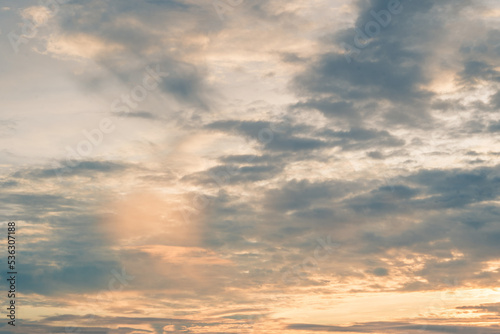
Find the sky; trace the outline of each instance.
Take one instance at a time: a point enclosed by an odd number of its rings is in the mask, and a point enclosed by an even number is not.
[[[494,0],[64,0],[0,1],[0,228],[5,239],[9,220],[17,223],[18,275],[17,324],[14,329],[3,314],[0,333],[84,333],[103,334],[228,333],[477,334],[500,333],[500,113],[500,2]],[[0,289],[7,291],[6,273],[2,268]],[[9,302],[3,292],[2,310]]]

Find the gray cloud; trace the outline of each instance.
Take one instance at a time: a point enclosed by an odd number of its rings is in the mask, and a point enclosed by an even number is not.
[[[74,176],[92,176],[101,173],[116,173],[123,172],[132,166],[127,163],[110,161],[88,160],[72,160],[70,161],[58,161],[60,167],[34,168],[18,171],[13,174],[12,177],[18,179],[37,179]]]
[[[296,324],[288,325],[286,329],[297,330],[315,331],[326,332],[347,332],[376,333],[382,331],[389,333],[401,333],[402,330],[411,333],[417,333],[423,330],[423,331],[431,333],[453,333],[457,332],[469,334],[494,333],[498,330],[497,326],[486,326],[482,327],[464,326],[438,325],[430,324],[416,324],[400,322],[374,322],[372,323],[368,323],[358,324],[351,326],[344,327],[340,326],[330,326],[307,324]]]
[[[133,112],[118,112],[113,114],[119,117],[132,118],[140,118],[150,120],[154,120],[158,119],[158,116],[150,112],[144,111],[137,111]]]

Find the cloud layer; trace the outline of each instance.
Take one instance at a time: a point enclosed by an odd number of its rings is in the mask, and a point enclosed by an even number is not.
[[[0,222],[18,221],[20,238],[22,328],[31,333],[69,333],[81,328],[84,333],[295,333],[299,332],[374,333],[498,333],[500,249],[500,171],[498,137],[500,129],[500,8],[495,1],[368,0],[268,1],[85,1],[73,0],[48,8],[27,0],[0,9],[4,52],[1,57],[5,75],[0,82],[5,108],[0,117],[1,165]],[[0,324],[0,333],[12,333],[7,325]]]

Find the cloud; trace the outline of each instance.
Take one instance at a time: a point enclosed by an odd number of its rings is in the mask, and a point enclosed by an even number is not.
[[[416,333],[423,330],[430,333],[442,333],[457,332],[470,334],[489,333],[494,333],[499,329],[494,326],[477,326],[479,327],[465,326],[439,325],[427,324],[416,324],[400,322],[375,322],[373,323],[364,323],[346,327],[340,326],[330,326],[307,324],[298,324],[288,325],[286,329],[297,330],[303,330],[325,332],[372,333],[376,333],[382,331],[389,333],[399,333],[402,331],[409,331],[409,333]]]
[[[500,303],[490,303],[488,304],[483,304],[475,306],[461,306],[457,307],[457,309],[464,310],[475,310],[478,312],[497,313],[495,314],[500,315]]]
[[[200,172],[183,177],[183,180],[193,182],[200,184],[212,184],[217,187],[221,187],[245,182],[255,182],[265,180],[277,176],[282,170],[283,166],[265,165],[254,165],[240,167],[233,165],[223,165],[214,167],[202,172]]]
[[[121,112],[113,113],[117,116],[120,117],[133,118],[137,118],[149,120],[154,120],[158,119],[158,116],[150,112],[144,111],[133,111],[131,112]]]
[[[54,32],[47,38],[46,52],[51,55],[65,59],[69,57],[94,61],[100,64],[105,71],[82,73],[78,79],[89,89],[97,89],[96,81],[109,86],[109,79],[113,78],[126,83],[132,82],[144,69],[147,65],[157,65],[170,74],[162,80],[159,90],[175,100],[188,106],[203,109],[209,109],[213,91],[207,83],[205,70],[198,61],[198,52],[204,48],[206,31],[217,31],[217,25],[204,18],[208,14],[212,14],[210,4],[199,4],[177,1],[148,1],[137,4],[114,1],[104,4],[94,1],[89,2],[73,1],[64,5],[54,18]]]
[[[20,148],[1,165],[1,221],[18,220],[23,244],[22,272],[28,314],[41,305],[48,316],[38,321],[23,320],[30,333],[64,332],[66,324],[76,324],[88,333],[234,333],[253,328],[275,334],[296,332],[407,333],[497,333],[498,304],[482,300],[498,282],[500,167],[496,160],[499,96],[499,42],[494,6],[486,1],[401,1],[403,10],[361,47],[353,40],[388,7],[387,0],[347,1],[244,1],[220,21],[211,1],[73,1],[68,2],[49,20],[38,7],[23,13],[44,24],[26,64],[61,74],[53,79],[22,66],[23,56],[4,63],[18,70],[6,78],[7,114],[0,124],[0,136],[6,138],[4,152]],[[95,158],[68,160],[49,148],[60,146],[101,114],[116,117],[117,132],[107,137]],[[102,110],[102,99],[109,102],[142,82],[147,65],[168,73],[139,108]],[[364,303],[364,297],[395,300],[424,298],[432,294],[448,295],[450,291],[470,294],[447,304],[428,319],[411,302],[401,307]],[[136,279],[97,307],[79,297],[108,293],[110,280],[123,269]],[[81,314],[97,310],[100,314],[91,321]],[[48,150],[34,152],[32,142],[38,142]],[[37,106],[23,102],[32,93],[34,97]],[[385,322],[371,322],[364,318],[378,316]],[[345,42],[360,52],[348,53]],[[8,91],[10,87],[23,87],[21,92]]]
[[[312,152],[316,150],[326,149],[334,147],[341,147],[345,150],[354,150],[365,149],[368,147],[396,147],[405,145],[405,141],[397,138],[386,131],[353,127],[347,131],[335,131],[329,128],[316,128],[304,125],[296,125],[284,123],[275,123],[260,121],[243,121],[227,120],[225,121],[218,121],[207,125],[207,129],[214,129],[229,133],[235,133],[241,135],[262,145],[264,149],[269,152],[289,152],[293,153],[304,152]]]
[[[500,73],[493,68],[490,64],[480,61],[471,61],[464,62],[464,68],[460,75],[463,81],[468,84],[475,83],[479,80],[494,81],[500,81]]]
[[[329,201],[347,194],[349,185],[341,182],[330,182],[312,183],[307,180],[292,180],[278,189],[271,189],[266,193],[265,206],[279,212],[286,212],[292,210],[300,210],[308,207],[322,200]]]
[[[387,276],[389,273],[387,269],[385,268],[384,268],[378,267],[380,268],[376,268],[373,270],[373,274],[377,276]]]
[[[88,160],[78,160],[76,161],[62,161],[58,162],[61,167],[49,168],[36,168],[18,171],[12,175],[13,178],[22,179],[34,179],[32,180],[47,178],[79,176],[86,176],[90,177],[102,173],[119,173],[131,168],[131,165],[127,163],[110,161]]]

